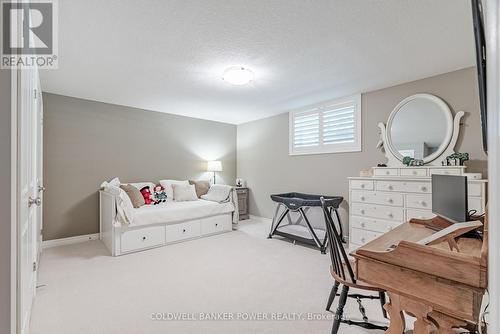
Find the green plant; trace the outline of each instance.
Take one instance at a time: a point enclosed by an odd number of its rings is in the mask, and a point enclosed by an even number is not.
[[[409,166],[410,166],[411,162],[415,159],[414,158],[407,156],[405,156],[402,161],[404,165]]]

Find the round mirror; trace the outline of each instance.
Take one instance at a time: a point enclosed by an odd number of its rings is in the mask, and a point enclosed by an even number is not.
[[[402,161],[404,157],[408,156],[413,158],[422,160],[427,163],[435,159],[442,154],[449,144],[453,133],[453,119],[451,111],[445,102],[438,97],[428,94],[419,94],[408,97],[399,103],[390,115],[387,126],[387,130],[388,148],[396,158]]]

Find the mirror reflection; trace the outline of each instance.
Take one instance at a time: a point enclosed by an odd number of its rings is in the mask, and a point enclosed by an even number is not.
[[[417,159],[424,159],[437,151],[446,138],[447,132],[447,119],[445,111],[438,104],[431,100],[424,98],[416,98],[403,105],[395,115],[388,131],[392,144],[394,150],[400,153],[400,159],[407,156]]]

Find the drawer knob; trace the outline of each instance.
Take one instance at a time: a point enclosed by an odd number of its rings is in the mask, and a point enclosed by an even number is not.
[[[413,171],[413,175],[417,175],[417,171]]]
[[[186,231],[186,229],[183,229],[182,232],[185,233]]]
[[[389,203],[393,203],[394,202],[392,198],[387,198],[387,202]]]
[[[427,203],[426,202],[422,200],[423,201],[421,201],[418,203],[422,206],[427,206]]]
[[[427,191],[427,187],[426,186],[422,186],[420,187],[421,191],[425,191],[423,192]]]
[[[389,190],[393,190],[393,186],[392,185],[388,185],[387,187]]]
[[[365,188],[365,184],[363,182],[360,186],[361,188]]]
[[[365,210],[363,209],[359,211],[361,212],[360,213],[364,215],[365,214]]]
[[[218,223],[216,223],[215,225],[217,228],[218,224]]]
[[[365,228],[363,227],[365,227],[365,223],[361,223],[361,227]]]
[[[145,235],[144,237],[143,235],[142,240],[145,241],[146,239]]]
[[[363,196],[361,196],[360,199],[361,201],[365,201],[365,197]]]
[[[362,239],[361,237],[361,242],[364,243],[365,243],[366,239],[363,237]]]
[[[390,171],[386,171],[386,175],[389,175],[390,173]]]
[[[387,214],[389,218],[390,216],[392,218],[393,217],[393,213],[388,212]]]

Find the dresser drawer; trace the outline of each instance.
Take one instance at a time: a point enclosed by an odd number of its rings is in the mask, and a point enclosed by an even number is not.
[[[459,168],[441,168],[443,169],[436,168],[438,169],[431,168],[430,171],[430,175],[438,174],[441,175],[461,175],[461,169]]]
[[[421,210],[413,209],[409,209],[407,210],[406,211],[406,220],[408,221],[413,218],[420,219],[427,219],[434,218],[435,216],[432,212],[431,210]]]
[[[376,186],[376,190],[381,191],[407,192],[420,193],[431,193],[431,182],[418,182],[396,181],[392,180],[390,181],[377,181]]]
[[[367,230],[380,233],[385,233],[389,231],[403,223],[401,222],[387,221],[383,220],[370,218],[366,218],[351,216],[350,223],[351,227],[364,230]]]
[[[365,204],[356,203],[352,203],[351,206],[352,215],[363,217],[368,217],[384,219],[392,220],[397,221],[404,221],[404,209],[402,208],[386,206]]]
[[[174,242],[187,239],[198,237],[200,236],[200,221],[192,221],[189,222],[171,225],[166,226],[166,243]]]
[[[481,183],[473,182],[469,182],[468,185],[468,196],[475,196],[479,197],[483,195],[482,193],[483,191],[483,184]]]
[[[474,215],[480,215],[484,213],[484,206],[483,202],[481,198],[471,197],[469,197],[468,200],[468,210],[476,210],[476,214],[475,212]]]
[[[352,180],[351,179],[350,184],[351,189],[368,190],[373,190],[374,188],[374,181],[368,180]]]
[[[363,245],[377,238],[383,234],[384,233],[380,233],[359,229],[355,228],[351,228],[350,242],[357,245]]]
[[[404,203],[402,194],[392,193],[375,192],[371,191],[365,191],[353,190],[351,193],[351,200],[354,202],[374,204],[388,205],[393,206],[403,206]]]
[[[427,169],[423,168],[404,168],[400,170],[401,176],[412,177],[426,177],[427,175]]]
[[[397,168],[374,168],[373,173],[374,176],[397,176],[399,175],[398,170]]]
[[[411,208],[421,209],[425,209],[427,210],[432,209],[432,199],[431,195],[420,195],[408,194],[406,197],[406,207]]]
[[[120,238],[121,244],[121,252],[127,252],[151,247],[158,246],[165,244],[165,226],[152,226],[154,227],[149,227],[127,231],[122,233]]]

